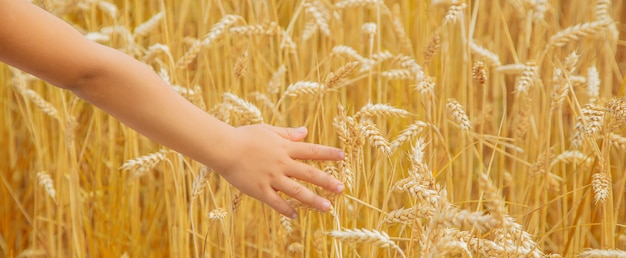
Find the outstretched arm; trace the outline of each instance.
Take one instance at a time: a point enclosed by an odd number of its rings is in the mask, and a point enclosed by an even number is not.
[[[344,154],[337,148],[300,142],[307,135],[306,131],[262,125],[257,125],[234,128],[207,114],[181,97],[144,64],[121,52],[88,40],[66,23],[25,0],[0,0],[0,61],[35,75],[59,87],[70,90],[80,97],[97,106],[132,128],[155,141],[180,152],[213,168],[232,184],[247,194],[264,202],[284,215],[292,217],[297,214],[275,191],[280,191],[320,210],[328,210],[329,202],[290,178],[292,177],[310,182],[338,194],[344,190],[340,182],[319,170],[295,160],[341,160]]]

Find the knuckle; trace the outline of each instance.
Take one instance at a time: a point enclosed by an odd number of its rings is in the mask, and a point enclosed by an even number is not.
[[[321,147],[316,145],[309,145],[308,149],[310,153],[314,156],[319,156],[321,152]]]
[[[289,139],[291,139],[293,135],[292,135],[291,131],[287,128],[281,128],[282,134],[285,137]]]
[[[308,167],[305,172],[305,179],[310,182],[313,182],[317,177],[317,172],[314,168],[310,167]]]
[[[280,197],[277,195],[272,196],[274,197],[270,197],[269,201],[268,199],[268,204],[275,209],[281,211],[281,210],[284,211],[286,207],[284,207],[284,200]]]
[[[301,196],[304,190],[304,187],[298,184],[292,187],[292,189],[291,194],[292,192],[292,197],[297,197]]]

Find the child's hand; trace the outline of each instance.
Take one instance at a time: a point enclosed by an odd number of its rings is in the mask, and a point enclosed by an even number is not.
[[[221,175],[233,185],[245,193],[266,203],[274,209],[286,216],[293,218],[297,216],[296,211],[283,199],[278,195],[277,191],[282,192],[306,204],[323,211],[329,210],[330,202],[314,193],[309,189],[296,182],[293,178],[309,182],[335,193],[342,193],[344,188],[342,183],[318,169],[295,160],[343,160],[344,154],[340,149],[308,143],[301,142],[307,134],[306,128],[282,128],[265,125],[252,125],[235,128],[233,137],[232,146],[224,146],[228,156],[220,167],[215,168]]]

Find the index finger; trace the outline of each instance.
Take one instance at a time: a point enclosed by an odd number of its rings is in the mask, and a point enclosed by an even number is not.
[[[345,157],[345,153],[340,149],[333,147],[315,144],[299,142],[295,142],[291,144],[289,151],[290,157],[294,159],[307,160],[341,160]]]

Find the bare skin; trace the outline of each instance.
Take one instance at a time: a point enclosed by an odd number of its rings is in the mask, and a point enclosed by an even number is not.
[[[344,188],[341,182],[319,170],[296,160],[342,160],[345,154],[338,148],[302,142],[307,134],[306,128],[283,128],[266,125],[254,125],[235,128],[207,114],[181,97],[147,66],[117,50],[89,41],[65,22],[25,0],[0,0],[0,61],[30,73],[59,87],[72,91],[78,96],[100,108],[135,130],[157,142],[211,167],[241,191],[264,202],[285,216],[296,217],[296,212],[277,192],[282,192],[304,203],[326,212],[331,207],[329,202],[292,179],[296,178],[319,186],[334,193],[342,193]]]

